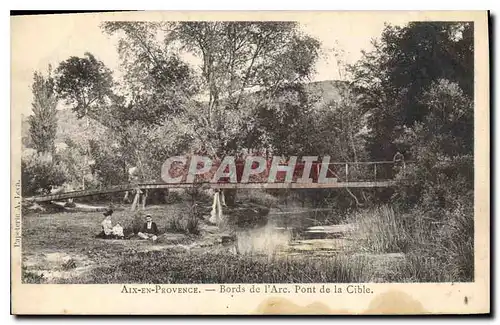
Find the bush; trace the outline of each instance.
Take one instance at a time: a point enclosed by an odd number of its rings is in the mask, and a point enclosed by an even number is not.
[[[197,235],[200,233],[199,226],[199,219],[194,216],[189,216],[186,222],[186,229],[185,229],[187,233]]]
[[[278,205],[278,198],[272,195],[264,190],[258,189],[253,189],[249,190],[238,190],[238,199],[261,205],[268,207],[272,207]]]
[[[167,231],[177,233],[183,233],[197,235],[201,232],[199,228],[201,216],[197,207],[197,205],[193,205],[186,214],[179,214],[174,216],[169,219],[167,227]]]
[[[27,267],[23,266],[22,269],[22,283],[35,284],[39,284],[44,282],[45,280],[44,275],[42,274],[38,274],[27,270]]]
[[[124,235],[127,237],[138,233],[141,229],[144,223],[145,218],[145,214],[141,211],[137,211],[132,215],[131,219],[125,222],[124,231]]]
[[[180,216],[175,216],[171,218],[170,218],[168,222],[167,228],[167,232],[182,233],[186,232],[182,222],[182,217]]]
[[[73,258],[72,258],[63,263],[62,266],[63,270],[69,270],[73,269],[77,267],[76,262]]]
[[[128,176],[125,168],[126,166],[123,159],[122,154],[119,149],[114,146],[112,140],[107,137],[103,137],[103,139],[98,140],[89,140],[90,156],[94,159],[94,164],[92,167],[92,175],[95,175],[96,179],[104,186],[116,185],[126,183],[128,180]]]

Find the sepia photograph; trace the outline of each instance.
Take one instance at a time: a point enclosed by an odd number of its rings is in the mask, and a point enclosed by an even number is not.
[[[237,15],[152,13],[139,13],[41,15],[11,17],[13,151],[12,248],[19,290],[49,290],[54,284],[61,288],[115,285],[112,294],[135,297],[162,294],[176,300],[179,295],[206,296],[214,304],[218,294],[228,299],[245,295],[269,297],[330,295],[351,304],[359,294],[369,298],[387,284],[465,284],[489,283],[489,263],[489,248],[489,180],[488,19],[486,11],[425,16],[401,12],[259,15],[241,12]],[[464,307],[471,300],[487,309],[488,285],[482,286],[484,298],[461,295],[458,299]],[[246,314],[243,300],[233,312]],[[185,313],[206,313],[186,306]],[[487,167],[479,175],[478,162]],[[394,301],[407,299],[402,292]],[[225,304],[212,310],[218,315]]]

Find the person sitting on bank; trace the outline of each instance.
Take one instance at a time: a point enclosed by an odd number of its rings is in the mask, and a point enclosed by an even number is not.
[[[109,239],[113,238],[113,230],[112,221],[111,217],[113,213],[113,210],[108,208],[103,214],[105,218],[101,223],[102,229],[100,233],[96,236],[98,238]]]
[[[155,242],[159,233],[156,223],[152,221],[152,218],[150,214],[146,215],[146,221],[143,225],[141,229],[138,233],[138,236],[143,239],[151,239]]]
[[[113,213],[112,209],[108,208],[103,214],[105,218],[101,223],[102,229],[100,233],[95,237],[97,238],[108,239],[124,239],[123,227],[119,224],[117,224],[114,226],[112,225],[112,221],[111,217]]]

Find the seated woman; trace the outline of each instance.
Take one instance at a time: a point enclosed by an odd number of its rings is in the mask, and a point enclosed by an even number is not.
[[[123,229],[118,223],[117,225],[113,227],[111,217],[113,213],[113,209],[108,209],[102,214],[106,217],[105,218],[101,223],[102,229],[100,233],[95,237],[97,238],[108,239],[117,239],[123,238]]]

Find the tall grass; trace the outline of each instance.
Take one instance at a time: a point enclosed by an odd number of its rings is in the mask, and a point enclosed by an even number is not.
[[[392,208],[385,206],[378,208],[353,214],[349,221],[357,225],[355,229],[351,234],[351,239],[355,240],[359,243],[362,250],[378,253],[383,253],[402,252],[406,250],[411,240],[409,233],[402,218],[398,217]]]
[[[417,281],[434,282],[466,282],[474,280],[474,221],[472,211],[460,210],[460,209],[446,214],[437,228],[437,230],[429,233],[425,244],[415,245],[414,249],[407,255],[407,261],[405,269],[401,271]]]
[[[200,220],[202,217],[201,213],[196,205],[192,205],[189,210],[184,213],[172,216],[169,220],[166,228],[167,232],[182,233],[197,235],[201,234],[200,233]]]
[[[383,206],[378,208],[358,213],[350,217],[350,222],[358,224],[356,228],[349,237],[357,242],[358,248],[366,252],[378,254],[385,253],[405,253],[405,262],[398,266],[396,281],[415,282],[470,281],[474,280],[474,225],[473,212],[470,207],[460,207],[451,212],[443,212],[439,219],[428,217],[428,214],[418,210],[414,210],[404,214],[395,212],[391,207]]]

